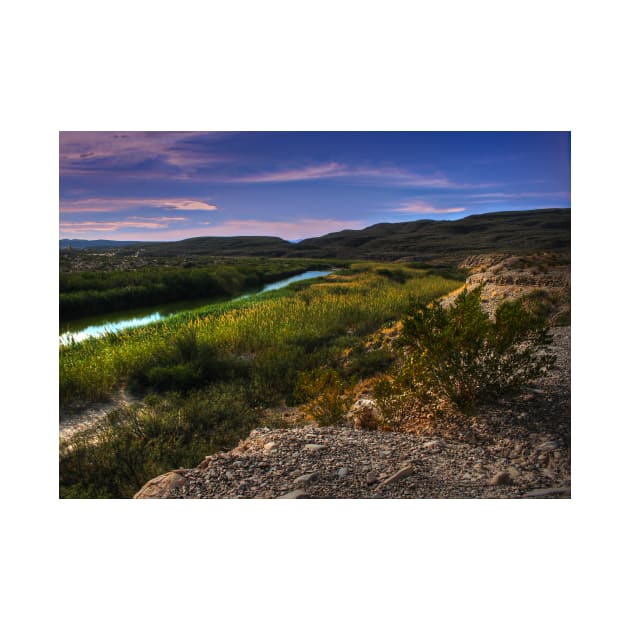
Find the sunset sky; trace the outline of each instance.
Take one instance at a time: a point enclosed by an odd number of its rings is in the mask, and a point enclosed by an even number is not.
[[[377,223],[430,219],[455,219],[484,212],[570,206],[570,133],[564,132],[118,132],[60,132],[60,238],[135,240],[177,240],[195,236],[270,235],[295,240],[349,228],[358,229]]]

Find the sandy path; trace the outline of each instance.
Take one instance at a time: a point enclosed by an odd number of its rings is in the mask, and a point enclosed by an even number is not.
[[[119,407],[132,404],[141,401],[141,399],[132,395],[125,389],[121,388],[109,401],[97,403],[78,409],[60,411],[59,420],[59,437],[61,441],[69,438],[78,431],[88,427],[104,417],[108,413]]]

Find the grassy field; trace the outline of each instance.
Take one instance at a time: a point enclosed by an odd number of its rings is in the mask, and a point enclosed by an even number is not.
[[[335,371],[345,383],[381,370],[388,357],[364,352],[366,336],[401,317],[411,300],[426,302],[460,287],[462,282],[412,266],[376,263],[356,263],[324,279],[297,284],[277,292],[228,304],[218,304],[195,312],[179,315],[145,327],[60,348],[60,405],[103,399],[124,383],[147,395],[144,407],[113,415],[99,430],[98,441],[93,431],[75,437],[70,445],[62,445],[60,466],[61,496],[131,496],[148,478],[175,467],[195,466],[204,455],[232,446],[258,422],[257,410],[284,401],[296,403],[296,383],[304,381],[304,374],[324,368]]]

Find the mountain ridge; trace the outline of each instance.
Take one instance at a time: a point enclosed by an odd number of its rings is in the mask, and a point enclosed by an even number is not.
[[[134,247],[142,255],[162,256],[191,255],[247,256],[399,260],[420,260],[502,251],[514,253],[538,250],[565,251],[570,250],[571,208],[547,208],[543,209],[498,212],[472,215],[456,220],[421,219],[416,221],[393,223],[382,222],[359,230],[344,230],[302,240],[296,243],[273,236],[204,236],[170,242],[126,241],[81,241],[77,248],[108,248],[123,249]],[[74,246],[71,239],[62,239],[59,248]]]

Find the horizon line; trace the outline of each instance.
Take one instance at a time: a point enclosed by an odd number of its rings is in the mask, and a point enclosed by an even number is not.
[[[201,238],[276,238],[289,243],[295,243],[314,238],[319,238],[327,235],[345,231],[361,231],[377,225],[397,224],[406,223],[415,223],[420,221],[441,222],[455,222],[476,216],[482,216],[496,214],[503,214],[540,211],[549,210],[571,210],[571,206],[565,207],[554,207],[534,208],[515,210],[502,210],[469,214],[463,217],[455,218],[446,218],[435,219],[427,218],[408,221],[381,221],[356,230],[347,229],[334,232],[328,232],[315,236],[306,237],[301,239],[288,239],[272,234],[266,235],[236,234],[228,236],[224,235],[218,236],[211,235],[201,236],[195,236],[182,239],[170,240],[148,240],[101,238],[80,238],[60,237],[58,241],[101,241],[127,243],[172,243]]]

